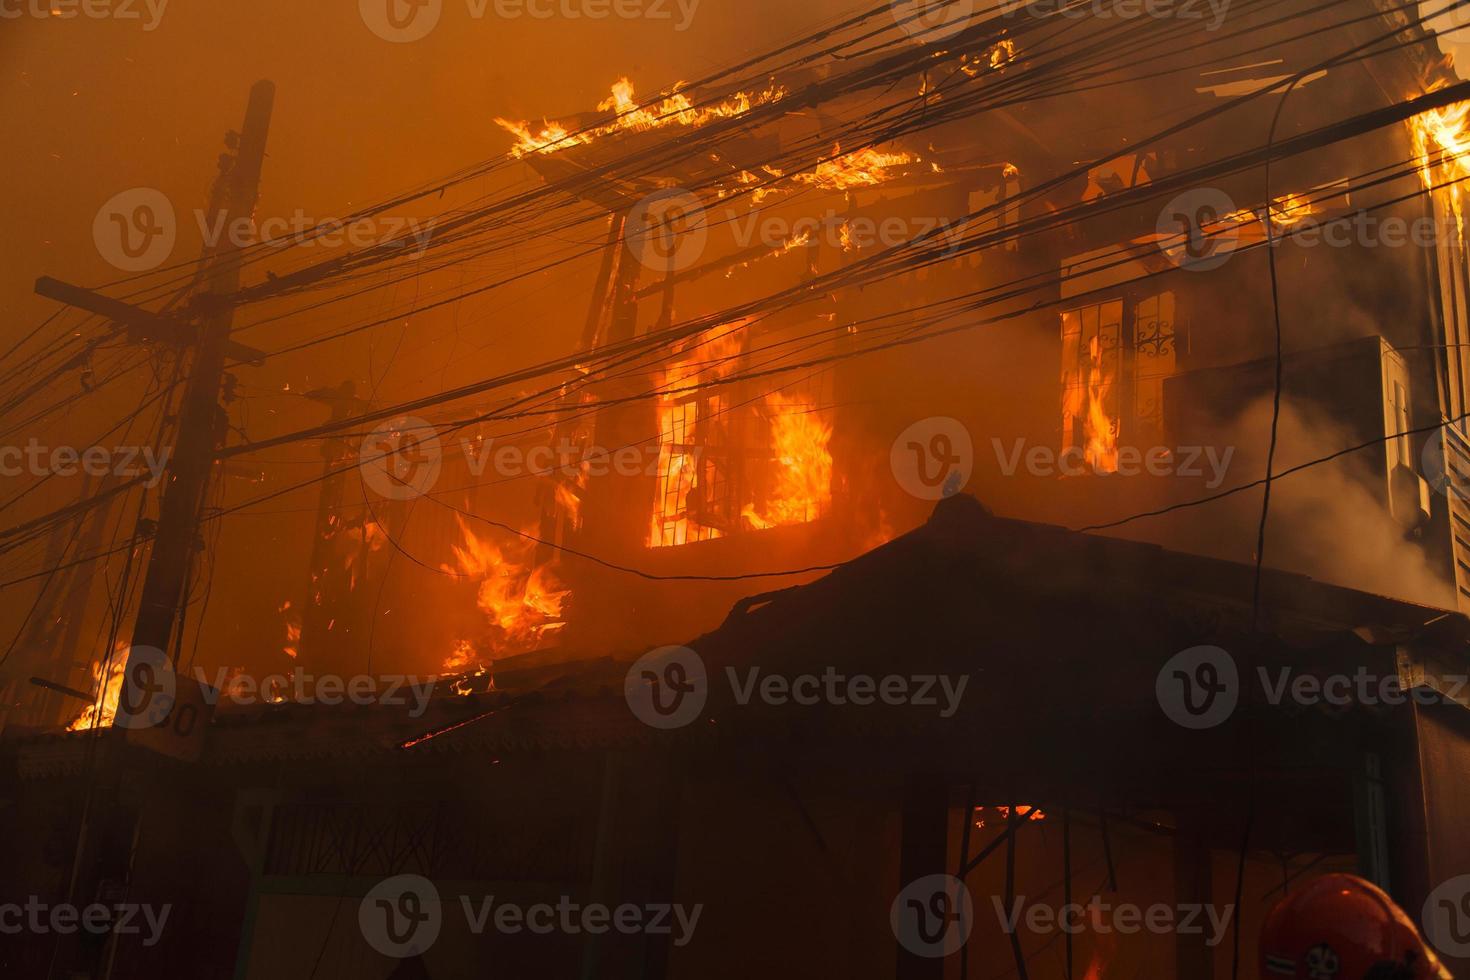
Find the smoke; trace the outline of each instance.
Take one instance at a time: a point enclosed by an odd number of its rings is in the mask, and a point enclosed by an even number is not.
[[[1386,505],[1387,474],[1377,472],[1379,456],[1367,449],[1273,481],[1265,551],[1265,565],[1351,588],[1435,606],[1455,608],[1454,585],[1434,569],[1423,546],[1428,542],[1393,519]],[[1191,548],[1238,561],[1253,561],[1261,502],[1260,491],[1197,508],[1188,526],[1175,525],[1190,541]],[[1274,471],[1278,473],[1363,442],[1365,438],[1336,423],[1319,408],[1283,399]],[[1250,482],[1264,476],[1272,408],[1270,396],[1255,400],[1221,430],[1221,439],[1237,449],[1226,486]]]

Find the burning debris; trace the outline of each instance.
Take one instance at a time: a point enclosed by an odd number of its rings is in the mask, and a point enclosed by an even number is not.
[[[115,719],[122,689],[130,648],[126,641],[119,640],[114,647],[110,658],[99,659],[92,667],[94,686],[93,699],[65,729],[69,732],[78,732],[111,727]],[[106,679],[103,678],[104,660],[106,664]]]
[[[752,108],[779,101],[786,93],[779,85],[757,92],[739,92],[725,99],[708,104],[697,104],[681,91],[683,83],[675,84],[672,94],[641,106],[635,98],[633,84],[624,76],[612,85],[610,96],[596,106],[600,111],[614,113],[614,118],[609,122],[572,131],[562,124],[544,121],[539,131],[534,132],[531,123],[496,118],[495,123],[518,140],[510,152],[517,158],[537,153],[550,154],[576,146],[589,144],[601,138],[620,132],[637,133],[668,127],[699,128],[716,120],[735,118],[750,112]]]
[[[446,573],[476,581],[476,604],[487,620],[483,637],[460,639],[441,665],[445,674],[461,674],[474,665],[483,665],[496,657],[536,649],[564,626],[564,606],[571,592],[561,584],[552,566],[533,564],[534,543],[526,538],[507,546],[476,534],[464,517],[456,515],[462,541],[452,546],[455,563],[441,566]]]
[[[893,177],[888,171],[922,162],[919,156],[905,152],[882,152],[870,146],[844,155],[839,144],[834,144],[830,158],[819,162],[810,170],[792,174],[790,180],[826,191],[843,192],[856,188],[876,186]]]

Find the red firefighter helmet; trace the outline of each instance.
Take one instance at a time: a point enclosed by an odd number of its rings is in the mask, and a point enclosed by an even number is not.
[[[1347,874],[1330,874],[1315,878],[1280,901],[1268,916],[1261,938],[1261,975],[1264,980],[1278,977],[1299,980],[1453,980],[1430,948],[1423,942],[1414,924],[1386,893],[1366,880]]]

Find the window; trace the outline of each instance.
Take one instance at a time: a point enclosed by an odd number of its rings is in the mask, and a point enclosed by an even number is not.
[[[726,447],[725,399],[723,395],[695,396],[659,408],[660,449],[655,500],[649,547],[667,547],[719,538],[728,524],[730,483]]]
[[[694,388],[729,374],[740,360],[739,348],[732,345],[722,350],[693,353],[666,372],[664,389],[670,393],[657,404],[659,459],[648,541],[649,548],[672,547],[781,526],[809,523],[830,513],[833,468],[830,376],[823,371],[772,391],[757,392],[735,385]]]
[[[1062,414],[1063,450],[1081,448],[1087,463],[1099,472],[1114,472],[1117,468],[1117,441],[1121,421],[1118,400],[1118,389],[1122,301],[1111,302],[1064,312],[1062,316]]]
[[[1163,382],[1178,371],[1175,299],[1173,293],[1166,292],[1135,299],[1116,299],[1063,312],[1061,316],[1062,363],[1061,368],[1062,450],[1080,450],[1087,465],[1097,472],[1110,473],[1118,469],[1118,449],[1121,442],[1144,449],[1163,444],[1164,430]]]

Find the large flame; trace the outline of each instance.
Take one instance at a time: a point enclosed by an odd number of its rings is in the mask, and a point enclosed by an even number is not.
[[[809,522],[826,514],[830,507],[833,466],[830,444],[832,428],[821,412],[808,402],[777,392],[767,397],[766,405],[770,413],[771,436],[775,469],[773,489],[769,499],[759,511],[754,503],[747,505],[741,515],[754,527],[763,528]]]
[[[1450,204],[1462,234],[1464,223],[1462,181],[1470,175],[1470,135],[1467,131],[1467,119],[1470,115],[1470,102],[1462,102],[1416,115],[1409,122],[1422,182],[1427,191],[1439,185],[1447,185]],[[1432,86],[1431,91],[1444,86],[1440,84]]]
[[[484,644],[478,645],[462,638],[444,662],[443,669],[448,673],[460,672],[477,660],[476,654],[497,655],[529,651],[540,647],[547,635],[563,628],[563,608],[570,591],[563,586],[549,566],[534,566],[532,562],[534,543],[528,539],[503,548],[488,538],[478,536],[462,517],[456,516],[464,543],[451,546],[456,563],[442,566],[446,572],[478,579],[477,604],[488,620],[488,636]]]
[[[603,136],[618,132],[639,132],[670,126],[701,127],[715,120],[741,116],[757,106],[777,101],[785,95],[785,89],[774,85],[764,91],[740,92],[718,102],[697,106],[679,90],[683,83],[676,84],[672,94],[643,106],[636,101],[633,84],[625,76],[613,84],[610,96],[597,105],[599,110],[616,112],[616,117],[604,125],[571,132],[562,124],[545,120],[538,131],[528,122],[496,118],[495,122],[518,139],[510,152],[518,159],[532,153],[553,153],[575,146],[588,144]]]

